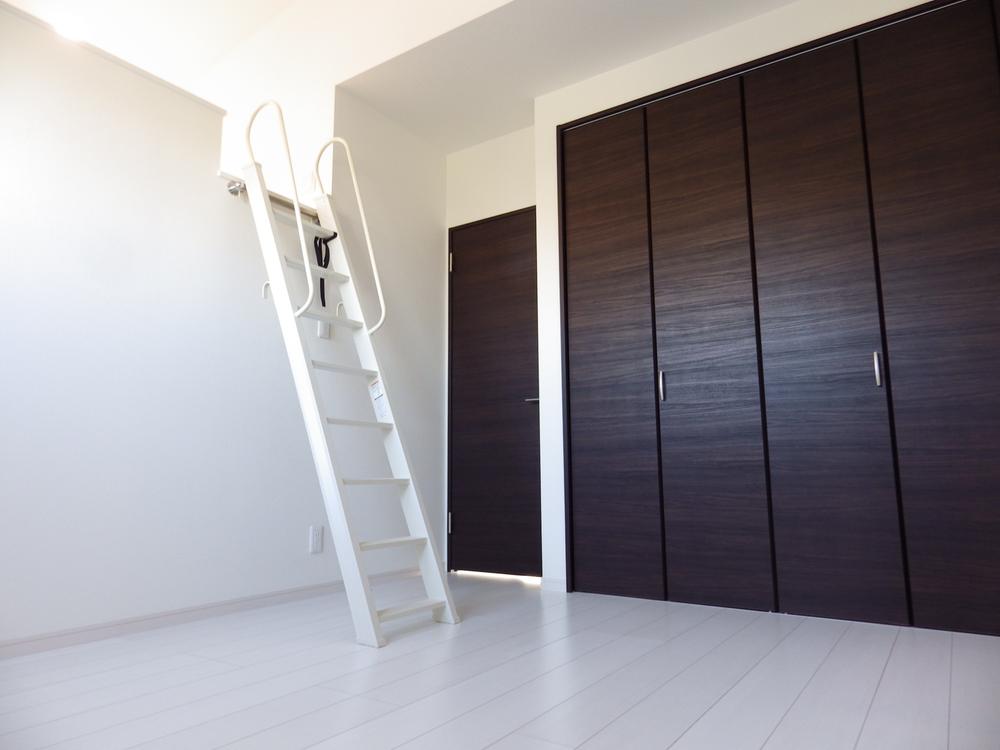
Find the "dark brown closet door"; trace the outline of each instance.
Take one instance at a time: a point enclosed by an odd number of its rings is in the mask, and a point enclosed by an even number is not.
[[[563,135],[563,187],[569,399],[573,585],[576,590],[663,599],[664,583],[649,258],[644,120],[643,110],[634,110],[566,131]]]
[[[453,267],[450,279],[449,509],[452,515],[448,565],[454,569],[541,576],[541,560],[536,274],[535,210],[531,208],[449,230]]]
[[[935,12],[861,38],[860,49],[877,236],[881,271],[915,625],[1000,633],[1000,77],[992,13],[987,0],[975,0]]]
[[[755,241],[779,599],[781,610],[797,613],[899,623],[908,619],[886,389],[875,384],[873,353],[881,354],[881,330],[869,208],[860,101],[854,46],[849,41],[790,59],[748,74],[745,79],[750,179]]]
[[[756,609],[773,609],[774,603],[747,196],[740,80],[731,79],[664,100],[648,107],[649,170],[658,361],[664,374],[665,399],[659,404],[668,592],[670,599]]]

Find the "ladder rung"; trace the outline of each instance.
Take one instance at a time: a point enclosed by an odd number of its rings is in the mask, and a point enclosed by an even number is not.
[[[352,366],[343,365],[319,360],[312,360],[312,366],[317,369],[345,374],[362,376],[370,378],[374,378],[378,377],[378,371]]]
[[[359,543],[359,548],[363,551],[367,551],[395,547],[413,545],[423,545],[427,541],[426,537],[405,536],[407,537],[399,537],[368,541]]]
[[[394,425],[390,422],[366,420],[350,419],[327,417],[326,422],[332,425],[357,427],[376,428],[386,430],[391,430]]]
[[[404,486],[408,485],[410,480],[407,478],[399,478],[390,477],[386,478],[346,478],[342,480],[345,485],[393,485]]]
[[[320,321],[336,326],[357,330],[363,328],[364,324],[358,321],[340,317],[336,315],[323,313],[313,310],[308,310],[303,313],[302,317]]]
[[[334,232],[324,227],[319,224],[307,214],[303,211],[302,218],[303,228],[305,232],[326,237]],[[272,200],[273,211],[275,218],[280,222],[295,227],[296,223],[294,209],[274,204]]]
[[[348,281],[349,277],[336,271],[331,268],[324,268],[310,263],[309,267],[311,272],[319,276],[333,280],[340,283],[344,283]],[[284,260],[287,266],[299,270],[304,270],[305,266],[302,261],[292,259],[285,256]]]
[[[445,605],[444,601],[428,599],[424,599],[413,602],[390,607],[378,610],[377,614],[379,621],[384,622],[421,612],[436,609]]]

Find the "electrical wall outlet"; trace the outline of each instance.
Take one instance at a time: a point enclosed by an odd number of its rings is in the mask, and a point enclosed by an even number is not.
[[[311,525],[309,528],[309,542],[308,546],[309,554],[319,554],[323,552],[324,536],[324,525]]]

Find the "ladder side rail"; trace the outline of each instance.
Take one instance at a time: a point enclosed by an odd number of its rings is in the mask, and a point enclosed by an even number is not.
[[[427,523],[427,515],[400,435],[399,424],[394,417],[384,373],[379,367],[369,329],[363,328],[353,333],[360,364],[364,368],[378,371],[382,381],[382,407],[385,411],[385,418],[396,426],[383,437],[387,457],[394,476],[409,477],[409,484],[404,488],[401,503],[405,519],[412,535],[425,537],[428,541],[419,554],[419,566],[428,597],[446,603],[434,611],[434,620],[454,624],[460,621],[445,575],[443,560],[438,554],[437,543]],[[338,232],[338,237],[331,245],[331,265],[352,279],[340,286],[345,312],[351,318],[365,320],[354,281],[350,258],[341,240],[342,234]],[[318,195],[316,202],[321,224],[335,232],[337,225],[330,195]]]
[[[253,128],[257,117],[266,107],[273,107],[277,114],[277,119],[284,149],[289,176],[292,188],[292,203],[302,258],[303,262],[308,266],[309,262],[309,255],[306,245],[301,208],[282,109],[276,101],[270,100],[264,102],[255,109],[250,118],[245,129],[245,142],[251,165],[256,165],[260,174],[260,185],[267,200],[271,233],[275,224],[268,193],[263,183],[262,173],[254,155],[252,139]],[[307,274],[307,297],[302,306],[296,309],[295,317],[301,316],[312,304],[315,292],[314,280],[311,275]]]
[[[253,163],[244,170],[248,196],[262,251],[281,332],[288,356],[323,499],[358,641],[365,645],[380,646],[385,644],[370,583],[359,562],[362,552],[351,529],[344,502],[342,483],[327,442],[325,415],[319,402],[309,353],[299,328],[285,274],[282,254],[275,230],[275,219],[259,164]]]
[[[328,196],[323,184],[320,167],[323,156],[327,150],[338,144],[342,146],[345,153],[353,187],[354,195],[364,236],[380,308],[380,315],[376,323],[368,329],[368,334],[374,334],[385,322],[387,310],[377,263],[374,252],[362,197],[350,147],[344,138],[334,137],[323,145],[316,157],[313,174],[316,187],[319,194],[319,203],[328,203]],[[330,189],[331,195],[333,188],[332,183]]]

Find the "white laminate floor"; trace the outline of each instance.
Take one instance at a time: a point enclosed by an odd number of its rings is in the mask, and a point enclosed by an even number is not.
[[[548,750],[637,748],[698,750],[983,750],[1000,748],[1000,638],[592,595],[546,592],[522,582],[453,575],[454,592],[465,621],[459,626],[438,625],[422,617],[390,626],[390,644],[379,651],[354,645],[344,595],[328,595],[0,661],[0,750],[55,748],[70,750],[253,748],[270,750],[321,749]],[[418,580],[383,583],[386,596],[398,599],[416,595]]]

